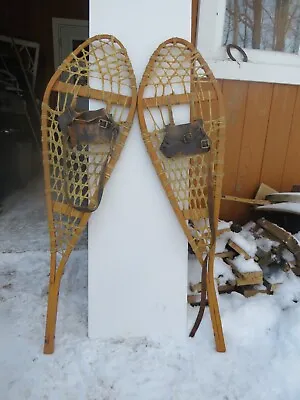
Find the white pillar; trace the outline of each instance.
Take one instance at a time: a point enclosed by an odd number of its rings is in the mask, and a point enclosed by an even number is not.
[[[186,293],[187,287],[187,242],[153,167],[141,137],[137,115],[120,159],[106,187],[100,206],[90,219],[88,235],[88,297],[88,330],[90,338],[127,337],[147,336],[150,340],[169,336],[173,339],[180,340],[188,337]],[[106,1],[90,0],[90,37],[99,34],[111,34],[117,37],[126,48],[134,68],[138,86],[149,59],[153,52],[162,41],[174,36],[190,39],[190,1],[174,0],[131,0],[127,1],[113,0]]]

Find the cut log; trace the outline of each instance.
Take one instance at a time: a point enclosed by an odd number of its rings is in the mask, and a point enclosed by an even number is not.
[[[266,200],[260,200],[244,198],[237,197],[235,196],[223,195],[221,200],[232,201],[249,204],[252,205],[266,205],[270,204],[270,201]]]
[[[266,286],[262,285],[257,285],[259,286],[244,286],[239,288],[239,292],[243,294],[246,297],[251,297],[258,294],[259,293],[263,293],[268,294],[268,290]]]
[[[229,247],[238,253],[238,254],[243,255],[246,260],[250,259],[251,257],[248,253],[237,244],[233,241],[230,239],[227,244],[228,244]]]
[[[234,251],[223,251],[225,252],[217,253],[216,252],[215,256],[223,259],[227,258],[231,259],[236,256],[236,252]]]
[[[300,266],[300,245],[298,241],[292,234],[281,227],[273,223],[272,223],[264,218],[260,218],[257,222],[263,229],[275,237],[280,243],[284,244],[289,251],[293,254],[296,260],[296,264],[299,268]]]
[[[234,259],[233,260],[229,259],[224,260],[232,267],[233,272],[236,276],[237,277],[236,281],[236,285],[238,286],[253,285],[259,285],[263,283],[263,273],[259,266],[258,265],[257,270],[246,272],[241,272],[237,266]]]

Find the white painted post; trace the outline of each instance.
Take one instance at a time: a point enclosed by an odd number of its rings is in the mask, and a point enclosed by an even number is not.
[[[88,330],[90,338],[129,337],[145,336],[150,339],[169,337],[176,340],[182,340],[188,337],[186,292],[187,288],[187,242],[153,167],[141,137],[137,115],[120,159],[106,187],[100,206],[90,219],[88,235],[88,296]],[[138,85],[150,57],[160,43],[173,36],[190,39],[190,1],[174,0],[131,0],[127,1],[113,0],[106,1],[90,0],[90,36],[98,34],[111,34],[117,37],[126,48],[134,68]]]

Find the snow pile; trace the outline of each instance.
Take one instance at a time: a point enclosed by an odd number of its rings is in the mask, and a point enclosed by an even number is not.
[[[289,250],[285,248],[282,252],[282,256],[286,261],[291,262],[295,262],[295,257]]]
[[[265,267],[264,270],[264,275],[267,281],[271,284],[282,284],[286,279],[286,272],[279,268],[274,266],[269,266],[271,267]]]
[[[255,256],[257,249],[257,245],[254,237],[250,232],[246,231],[241,231],[240,233],[236,233],[234,232],[232,236],[232,240],[239,246],[248,254],[253,257]]]
[[[227,229],[231,227],[232,223],[232,221],[228,221],[220,220],[218,222],[218,230]]]
[[[154,342],[145,338],[115,338],[105,341],[88,339],[87,333],[87,252],[74,251],[62,282],[57,327],[55,354],[46,356],[42,353],[43,345],[49,254],[45,252],[31,252],[20,254],[2,254],[0,263],[1,295],[0,307],[1,329],[0,354],[0,384],[1,398],[8,400],[72,399],[85,400],[189,400],[194,398],[216,400],[264,400],[269,398],[299,400],[300,384],[298,373],[300,353],[299,341],[300,329],[300,304],[295,302],[295,295],[300,296],[299,278],[287,278],[275,296],[261,294],[248,298],[236,293],[219,296],[220,309],[227,349],[227,353],[216,353],[208,309],[195,337],[187,339],[185,344],[177,344],[171,341]],[[188,307],[188,333],[193,323],[199,308]]]
[[[288,271],[282,280],[282,284],[278,286],[274,294],[275,297],[283,309],[292,307],[300,301],[300,293],[299,278],[294,275],[292,271]]]
[[[228,282],[235,282],[236,279],[229,265],[224,262],[221,258],[215,256],[214,267],[214,276],[217,281],[219,285],[224,285]],[[192,284],[196,284],[201,282],[201,275],[202,269],[200,264],[196,258],[191,258],[188,262],[188,285]]]
[[[260,237],[262,238],[256,238],[256,243],[257,247],[258,247],[267,252],[270,251],[272,247],[278,247],[279,243],[269,239],[270,238],[264,237]]]
[[[199,282],[201,282],[201,275],[202,269],[201,265],[198,260],[194,257],[193,257],[188,260],[188,285],[191,284],[196,284]]]
[[[238,272],[242,273],[257,272],[261,272],[262,270],[258,263],[256,262],[252,259],[245,259],[243,255],[239,255],[232,260],[232,263]]]
[[[15,249],[20,253],[0,253],[0,313],[1,329],[0,352],[0,391],[2,400],[78,400],[182,400],[199,399],[222,400],[263,400],[271,398],[275,400],[298,400],[300,395],[299,365],[300,353],[300,280],[291,272],[282,276],[282,283],[273,296],[262,294],[247,298],[238,293],[218,295],[227,353],[216,353],[208,308],[195,338],[189,338],[188,334],[198,313],[198,307],[187,306],[188,312],[187,338],[185,343],[175,343],[171,340],[155,342],[143,337],[131,338],[112,338],[108,340],[90,340],[87,336],[87,249],[74,250],[68,263],[61,284],[56,337],[55,354],[43,355],[43,348],[49,267],[48,234],[43,222],[37,214],[31,223],[31,217],[36,207],[42,216],[44,200],[43,193],[30,201],[30,196],[36,191],[30,191],[28,197],[20,195],[20,203],[15,203],[15,212],[6,209],[0,219],[0,229],[3,247],[7,252]],[[219,277],[231,270],[216,257],[215,266],[215,276]],[[201,276],[201,267],[195,258],[188,263],[194,268],[195,278]],[[20,218],[20,229],[12,233],[9,222],[16,227]],[[27,205],[26,211],[22,214],[22,202]],[[143,308],[143,299],[137,299]],[[105,325],[111,321],[101,321]],[[112,315],[112,320],[119,315]],[[32,251],[24,251],[27,247]]]
[[[228,231],[230,232],[225,232],[221,234],[221,235],[217,237],[216,244],[216,253],[221,253],[226,251],[226,246],[228,242],[228,240],[232,237],[233,233],[234,232]]]
[[[231,269],[229,265],[224,262],[222,258],[217,257],[215,258],[214,267],[214,277],[217,279],[218,285],[223,285],[233,283],[237,280]]]

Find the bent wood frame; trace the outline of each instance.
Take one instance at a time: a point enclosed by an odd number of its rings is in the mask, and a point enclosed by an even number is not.
[[[181,104],[191,105],[193,102],[193,108],[198,107],[193,111],[191,106],[191,118],[197,118],[201,117],[201,109],[199,108],[202,102],[206,102],[208,98],[213,98],[217,107],[217,113],[221,122],[217,128],[218,141],[217,150],[214,149],[219,161],[214,167],[214,212],[215,226],[217,226],[220,206],[223,169],[224,143],[225,124],[223,99],[219,86],[206,62],[191,43],[183,39],[175,37],[167,40],[161,44],[153,53],[145,70],[138,92],[138,104],[137,109],[142,136],[146,147],[154,167],[177,218],[195,254],[201,265],[203,265],[204,257],[204,253],[207,248],[205,234],[200,234],[196,241],[188,225],[188,220],[196,221],[202,218],[207,218],[207,210],[192,206],[192,200],[188,198],[189,206],[187,210],[181,210],[172,186],[168,178],[162,161],[158,154],[159,150],[157,150],[151,141],[151,134],[157,134],[148,131],[147,124],[145,118],[145,110],[149,110],[149,107],[171,106]],[[144,98],[144,93],[159,54],[168,44],[175,44],[184,45],[199,62],[206,75],[207,82],[212,84],[214,93],[210,95],[201,89],[201,80],[191,80],[191,92],[184,95],[170,94],[164,96],[148,98]],[[221,320],[214,281],[214,270],[215,244],[209,248],[209,258],[207,280],[208,301],[217,352],[226,352],[226,350]],[[195,167],[195,163],[199,158],[194,159],[190,158],[190,168]],[[193,75],[194,67],[190,66],[189,74]],[[195,175],[189,177],[189,186],[190,186]],[[197,95],[197,100],[195,103],[195,92]],[[198,200],[194,198],[196,204]]]
[[[59,94],[62,93],[81,96],[93,100],[100,100],[105,102],[110,107],[111,105],[124,107],[128,112],[126,119],[121,121],[122,113],[120,117],[121,128],[115,150],[107,166],[105,177],[106,184],[119,158],[132,125],[136,107],[137,93],[136,81],[132,66],[126,50],[121,42],[113,36],[104,34],[91,37],[84,42],[67,57],[51,78],[48,84],[43,97],[41,123],[45,192],[50,240],[50,269],[48,299],[48,305],[46,321],[44,348],[44,354],[50,354],[54,352],[54,348],[58,303],[59,291],[61,280],[67,262],[73,249],[79,241],[81,235],[87,224],[91,214],[87,212],[78,211],[64,201],[54,201],[52,193],[49,154],[49,145],[51,133],[51,127],[49,129],[50,97],[54,92]],[[61,74],[72,62],[77,55],[81,54],[90,45],[97,41],[107,41],[118,48],[124,57],[123,62],[128,66],[128,81],[130,84],[131,96],[125,96],[120,93],[114,93],[103,90],[94,89],[87,85],[81,86],[59,81]],[[75,218],[78,222],[76,226],[72,226],[71,238],[67,243],[66,247],[61,253],[61,259],[58,261],[58,250],[57,237],[58,233],[55,229],[54,218],[55,213],[71,218]],[[85,73],[85,77],[89,77],[90,70],[88,62],[86,57],[87,66],[88,70]],[[57,105],[59,101],[59,96],[57,95]],[[101,70],[100,66],[98,72],[100,73]],[[60,112],[64,112],[63,108]],[[121,90],[119,85],[118,90]]]

